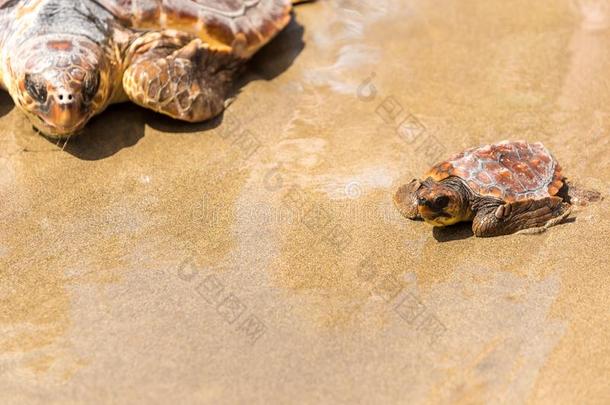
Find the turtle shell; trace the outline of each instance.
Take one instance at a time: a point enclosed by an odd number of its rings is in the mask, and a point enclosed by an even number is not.
[[[174,29],[189,33],[199,37],[215,49],[229,51],[240,57],[248,58],[264,45],[289,23],[292,4],[290,0],[96,0],[107,9],[124,25],[133,28],[145,30]]]
[[[559,164],[542,143],[528,143],[524,141],[506,141],[498,143],[469,149],[433,166],[426,175],[433,179],[439,181],[451,176],[461,177],[475,193],[485,196],[492,196],[508,202],[531,199],[537,199],[555,195],[563,185],[563,178]]]

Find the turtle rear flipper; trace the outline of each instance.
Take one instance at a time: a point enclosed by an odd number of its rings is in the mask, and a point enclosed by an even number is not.
[[[572,182],[568,180],[564,180],[564,184],[557,194],[557,195],[561,197],[567,202],[573,205],[582,206],[586,206],[590,203],[594,202],[598,202],[604,199],[601,193],[595,190],[589,189],[576,185]]]
[[[132,101],[142,106],[180,120],[191,122],[200,122],[214,117],[222,112],[235,74],[242,62],[229,52],[211,49],[198,38],[172,31],[146,33],[132,48],[130,64],[123,77],[123,85],[125,92]]]
[[[571,206],[563,201],[560,197],[551,196],[547,198],[524,200],[482,208],[475,216],[472,227],[475,235],[481,237],[486,237],[503,235],[515,233],[540,233],[564,220],[571,213]]]

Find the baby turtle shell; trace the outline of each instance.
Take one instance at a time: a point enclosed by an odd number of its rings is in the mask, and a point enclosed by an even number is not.
[[[543,198],[556,195],[563,185],[563,178],[559,164],[547,149],[539,142],[530,144],[524,141],[505,141],[499,143],[468,149],[451,157],[447,160],[434,165],[426,175],[436,181],[440,181],[451,176],[462,178],[474,192],[482,196],[491,196],[509,202]]]

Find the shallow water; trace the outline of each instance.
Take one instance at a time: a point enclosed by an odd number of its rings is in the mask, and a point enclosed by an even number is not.
[[[175,123],[130,105],[114,106],[91,124],[86,134],[63,148],[37,136],[4,92],[0,97],[0,395],[5,403],[87,401],[202,401],[313,402],[325,401],[436,403],[514,403],[551,401],[601,403],[610,396],[607,378],[610,363],[608,313],[610,210],[608,199],[577,210],[572,221],[540,235],[475,239],[466,225],[440,231],[401,219],[390,203],[396,186],[421,174],[435,161],[469,146],[509,139],[541,141],[555,154],[569,179],[607,195],[610,190],[610,6],[600,1],[412,1],[327,1],[298,7],[295,23],[251,62],[240,94],[221,119],[195,126]],[[238,140],[245,136],[261,145],[251,155]]]

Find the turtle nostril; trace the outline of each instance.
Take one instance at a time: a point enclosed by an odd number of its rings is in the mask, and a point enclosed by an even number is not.
[[[418,205],[427,205],[427,200],[425,198],[421,197],[420,197],[417,199]]]
[[[69,93],[62,93],[57,96],[57,97],[60,102],[67,103],[71,102],[75,99],[74,98],[73,94]]]

